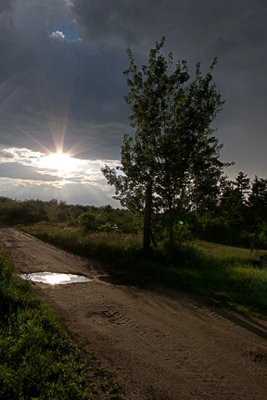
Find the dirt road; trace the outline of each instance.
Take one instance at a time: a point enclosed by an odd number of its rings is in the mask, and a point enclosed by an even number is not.
[[[71,332],[75,335],[85,350],[94,351],[104,366],[116,375],[123,388],[126,400],[215,400],[263,400],[267,399],[267,322],[242,316],[238,314],[211,309],[182,294],[166,294],[108,283],[99,279],[103,272],[90,262],[61,251],[34,238],[11,229],[1,228],[0,233],[1,244],[9,249],[19,272],[35,272],[44,271],[78,273],[93,278],[93,282],[69,285],[47,286],[43,284],[34,284],[35,288],[61,316]]]

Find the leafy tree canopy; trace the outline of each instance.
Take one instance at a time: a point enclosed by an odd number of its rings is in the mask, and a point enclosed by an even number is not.
[[[131,51],[128,48],[129,66],[124,73],[130,90],[125,98],[131,109],[130,119],[131,125],[135,130],[135,136],[124,135],[121,151],[121,165],[116,169],[105,166],[102,170],[109,184],[115,186],[115,198],[120,200],[121,204],[130,209],[144,211],[144,247],[148,249],[150,245],[151,221],[151,214],[159,212],[164,213],[168,216],[169,236],[171,242],[175,214],[185,208],[197,208],[200,198],[207,199],[217,190],[217,183],[222,173],[222,169],[226,165],[219,160],[219,152],[221,148],[211,126],[212,122],[223,103],[213,81],[212,72],[216,64],[216,59],[212,62],[207,73],[202,75],[200,63],[196,65],[194,77],[190,77],[187,62],[183,60],[174,64],[172,52],[166,58],[163,52],[164,38],[150,50],[148,64],[138,69]]]

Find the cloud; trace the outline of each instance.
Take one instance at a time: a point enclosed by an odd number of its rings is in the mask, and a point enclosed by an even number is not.
[[[103,0],[73,0],[71,10],[82,27],[90,43],[97,43],[118,47],[123,51],[128,45],[132,48],[137,59],[143,62],[143,58],[149,50],[162,36],[166,36],[166,48],[174,51],[176,57],[180,59],[186,59],[194,63],[200,61],[205,64],[210,63],[214,56],[218,56],[224,63],[224,69],[228,69],[225,76],[227,76],[230,68],[235,64],[236,69],[243,65],[248,71],[255,61],[255,57],[247,59],[253,50],[257,53],[261,53],[265,45],[267,4],[264,0],[238,0],[234,1],[205,0],[198,2],[194,0],[167,0],[163,1],[157,0],[141,1],[121,0],[107,2]]]
[[[8,162],[14,157],[14,161],[32,168],[37,168],[29,161],[30,157],[40,157],[29,152],[47,153],[61,147],[72,151],[78,159],[119,159],[123,133],[130,131],[128,118],[130,110],[123,97],[129,91],[122,73],[129,63],[124,48],[131,46],[138,65],[146,64],[149,50],[162,35],[166,35],[166,51],[174,50],[174,59],[187,59],[191,69],[198,60],[203,63],[203,72],[215,55],[220,57],[214,73],[216,83],[226,102],[215,123],[220,141],[225,144],[224,160],[233,160],[245,171],[266,175],[266,114],[265,110],[267,87],[265,73],[267,66],[267,54],[265,48],[267,4],[265,0],[224,0],[204,0],[200,2],[193,0],[140,1],[120,0],[115,1],[93,0],[30,0],[16,1],[0,0],[0,149],[29,149],[25,154],[0,153],[1,163]],[[76,171],[72,178],[72,184],[83,181],[82,173]],[[91,182],[100,182],[91,164]],[[39,168],[40,174],[55,174],[58,172]]]
[[[0,162],[3,162],[4,159],[4,163],[6,159],[13,159],[14,157],[14,156],[9,150],[4,149],[0,150]]]
[[[9,178],[17,180],[17,179],[21,180],[30,181],[41,181],[50,182],[54,184],[58,184],[58,182],[62,180],[60,177],[53,177],[52,175],[48,174],[41,174],[40,172],[36,171],[36,168],[28,166],[22,165],[23,164],[17,162],[13,162],[13,163],[8,162],[6,163],[1,163],[0,166],[0,178]]]
[[[12,9],[12,5],[13,7],[14,0],[1,0],[0,5],[0,14],[5,11],[11,11]]]
[[[5,163],[6,159],[10,159],[10,162],[19,163],[23,165],[30,166],[35,163],[34,162],[34,161],[40,159],[43,155],[43,153],[39,152],[35,152],[29,149],[25,148],[2,148],[0,151],[0,164]]]
[[[104,48],[113,48],[113,54],[121,52],[128,46],[132,48],[138,64],[146,63],[149,50],[162,35],[166,36],[166,50],[173,50],[175,59],[187,59],[191,69],[199,60],[203,65],[203,72],[214,56],[219,56],[219,62],[214,71],[215,81],[226,103],[221,114],[217,117],[214,126],[218,128],[218,135],[221,142],[225,144],[224,159],[233,160],[245,170],[247,166],[251,171],[266,175],[267,171],[264,165],[265,156],[262,144],[265,140],[266,115],[264,109],[266,104],[267,82],[265,76],[267,64],[266,42],[267,28],[266,24],[267,4],[264,0],[249,1],[251,0],[226,0],[222,2],[218,0],[204,0],[200,2],[193,0],[164,1],[120,0],[108,3],[103,0],[73,0],[72,11],[87,37],[89,43]],[[240,145],[243,141],[247,144],[240,150]],[[119,135],[116,143],[119,147]],[[119,93],[123,93],[122,88]]]
[[[67,11],[62,0],[43,2],[39,0],[25,0],[14,5],[12,26],[6,27],[4,34],[0,36],[0,144],[9,147],[28,147],[34,150],[43,149],[55,150],[57,142],[64,141],[66,149],[76,146],[76,142],[83,142],[82,150],[88,148],[87,157],[118,158],[121,139],[127,127],[128,119],[123,98],[125,93],[122,72],[127,62],[124,52],[116,51],[110,48],[103,49],[78,40],[78,34],[70,16],[66,16]],[[55,37],[59,37],[60,46],[56,46],[49,36],[53,31]],[[57,31],[65,35],[65,40],[61,40],[62,36]],[[54,29],[57,25],[61,29]]]
[[[35,179],[24,179],[4,177],[0,177],[0,182],[1,196],[12,198],[16,198],[17,200],[38,199],[46,201],[53,199],[57,199],[69,203],[74,204],[91,205],[102,206],[110,204],[116,207],[120,206],[119,202],[115,200],[111,197],[115,194],[112,187],[100,185],[94,182],[90,183],[79,183],[66,182],[63,184],[59,181],[53,183]]]
[[[65,3],[67,7],[69,7],[73,6],[72,0],[64,0]]]
[[[0,190],[3,196],[9,193],[9,197],[14,197],[15,189],[20,188],[21,192],[20,198],[38,198],[46,200],[49,192],[52,197],[64,200],[72,203],[79,202],[82,204],[87,204],[88,192],[95,199],[97,199],[97,204],[106,204],[110,203],[119,205],[111,199],[114,192],[113,188],[109,187],[100,169],[106,164],[108,164],[114,167],[119,165],[119,161],[98,159],[93,160],[74,158],[68,158],[67,154],[65,162],[63,157],[59,157],[59,164],[57,164],[57,159],[55,154],[48,155],[41,152],[35,152],[26,148],[4,148],[0,150]],[[8,180],[9,189],[3,191],[3,186]],[[87,196],[83,197],[86,191]],[[42,192],[45,187],[45,193]],[[37,190],[39,194],[36,197]]]
[[[103,206],[109,204],[113,205],[115,207],[120,207],[119,202],[112,199],[113,192],[111,187],[106,190],[105,189],[88,184],[66,184],[63,186],[50,185],[42,181],[27,181],[18,179],[0,178],[1,196],[12,198],[16,198],[17,200],[38,199],[46,201],[53,199],[57,199],[61,201],[65,201],[68,203],[75,204],[90,205]]]
[[[58,30],[53,32],[49,35],[50,38],[55,40],[64,41],[65,37],[64,33]]]

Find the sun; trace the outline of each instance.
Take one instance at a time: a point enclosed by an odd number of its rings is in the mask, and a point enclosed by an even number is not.
[[[46,169],[53,170],[60,174],[67,174],[73,172],[77,169],[77,164],[76,159],[67,153],[65,153],[61,151],[57,151],[57,152],[49,154],[41,158],[39,165],[42,168]]]
[[[67,154],[60,151],[57,151],[59,152],[49,154],[46,158],[45,162],[46,162],[48,167],[52,169],[55,169],[59,171],[66,171],[70,169],[72,169],[72,157]]]

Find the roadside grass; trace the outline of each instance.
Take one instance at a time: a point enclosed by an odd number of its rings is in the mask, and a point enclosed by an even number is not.
[[[251,315],[267,317],[267,269],[257,269],[252,264],[252,260],[256,257],[247,250],[203,241],[198,241],[184,244],[170,251],[162,246],[158,248],[153,258],[146,258],[142,253],[141,237],[137,235],[129,235],[114,233],[96,233],[86,234],[82,230],[63,225],[44,223],[21,227],[24,231],[50,243],[79,255],[87,257],[93,257],[112,266],[111,272],[116,276],[123,278],[122,282],[145,285],[158,283],[202,296],[208,303],[232,308]]]
[[[50,400],[121,399],[118,386],[111,375],[105,372],[94,357],[85,360],[77,346],[72,341],[64,329],[62,324],[52,311],[33,291],[28,282],[23,281],[14,271],[14,267],[5,254],[0,253],[0,390],[0,399],[19,400],[33,399],[38,400]]]
[[[140,235],[118,233],[116,232],[99,232],[87,233],[81,228],[75,227],[71,227],[63,223],[61,224],[53,224],[45,222],[41,222],[33,225],[20,225],[19,228],[25,232],[37,237],[42,240],[46,241],[63,249],[85,257],[95,257],[103,262],[112,262],[116,261],[116,264],[123,265],[125,261],[131,260],[142,255],[142,236]]]
[[[215,243],[202,240],[197,240],[193,243],[195,247],[200,250],[203,250],[205,254],[210,255],[219,259],[239,259],[245,261],[252,262],[258,255],[262,254],[267,254],[267,250],[258,250],[250,251],[250,249],[230,246],[222,244]]]

